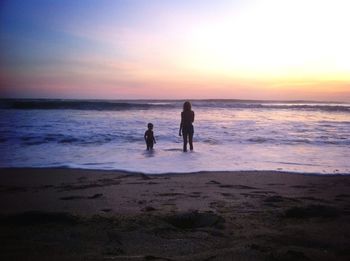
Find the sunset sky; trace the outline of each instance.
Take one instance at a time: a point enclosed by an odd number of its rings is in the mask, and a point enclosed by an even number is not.
[[[290,100],[309,100],[350,101],[350,1],[344,0],[181,0],[174,1],[164,0],[75,0],[6,0],[0,2],[0,97],[47,98],[140,99],[190,99],[213,98]]]

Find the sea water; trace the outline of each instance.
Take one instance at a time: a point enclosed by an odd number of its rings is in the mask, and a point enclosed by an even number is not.
[[[176,173],[206,171],[265,170],[289,171],[299,173],[338,174],[350,174],[350,103],[280,102],[229,100],[192,100],[192,108],[195,112],[194,132],[194,152],[182,152],[182,138],[178,134],[183,101],[136,100],[131,101],[53,100],[0,100],[0,167],[59,167],[93,169],[113,169],[157,174],[162,173]],[[154,133],[157,141],[153,151],[147,151],[143,136],[149,122],[154,123]]]

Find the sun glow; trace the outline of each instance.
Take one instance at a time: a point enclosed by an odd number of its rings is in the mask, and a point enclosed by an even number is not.
[[[14,0],[3,3],[0,21],[0,97],[120,98],[231,98],[254,99],[297,99],[350,101],[350,36],[348,32],[350,23],[350,0],[210,0],[164,1],[131,1],[85,0],[84,2],[64,0],[55,2],[41,0],[29,1]]]
[[[190,48],[188,55],[187,63],[192,70],[241,78],[251,78],[275,80],[288,79],[307,79],[330,80],[334,79],[341,80],[349,80],[350,66],[350,52],[348,48],[350,44],[350,35],[344,31],[344,24],[350,24],[350,16],[346,13],[350,8],[350,2],[344,1],[284,1],[271,0],[257,2],[252,6],[248,6],[238,15],[227,16],[215,21],[211,21],[194,28],[189,42]]]

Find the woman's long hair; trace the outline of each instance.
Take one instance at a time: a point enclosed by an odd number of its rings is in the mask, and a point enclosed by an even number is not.
[[[191,103],[189,101],[185,101],[187,102],[184,102],[183,107],[183,111],[191,111]]]

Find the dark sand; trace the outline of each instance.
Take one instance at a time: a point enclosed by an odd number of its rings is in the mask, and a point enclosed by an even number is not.
[[[148,175],[110,171],[77,170],[67,169],[0,169],[0,260],[7,260],[350,260],[350,176],[319,176],[270,172],[220,172],[161,175]]]

